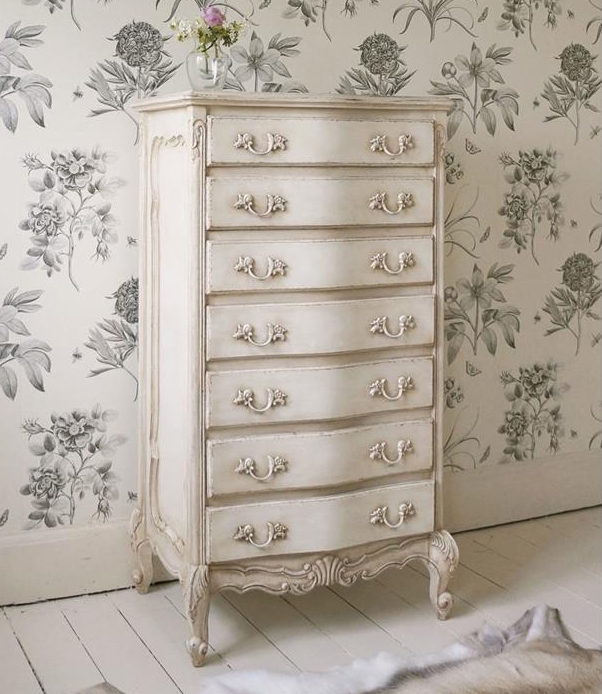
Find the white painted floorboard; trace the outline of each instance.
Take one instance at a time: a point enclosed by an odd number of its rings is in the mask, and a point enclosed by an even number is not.
[[[459,534],[460,563],[450,587],[457,599],[450,619],[438,622],[428,597],[428,578],[423,565],[413,564],[400,571],[388,570],[372,581],[357,583],[350,587],[319,588],[308,595],[277,598],[256,591],[242,595],[230,592],[213,597],[209,621],[211,648],[205,668],[192,669],[183,643],[189,633],[183,610],[180,585],[174,582],[157,586],[145,597],[130,590],[4,608],[0,613],[0,694],[71,694],[106,679],[128,694],[200,694],[205,679],[228,671],[261,668],[285,672],[320,670],[384,651],[405,655],[435,651],[478,627],[485,620],[506,626],[535,604],[544,603],[559,608],[576,641],[587,647],[599,647],[602,641],[601,507]]]

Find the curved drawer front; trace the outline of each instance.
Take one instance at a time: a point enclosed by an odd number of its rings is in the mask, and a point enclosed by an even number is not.
[[[396,538],[429,532],[434,529],[434,487],[432,482],[421,482],[374,489],[368,491],[296,501],[274,502],[207,509],[208,524],[209,562],[217,562],[270,555],[332,550],[390,538]]]
[[[261,118],[227,117],[215,119],[210,117],[208,121],[208,165],[228,164],[273,165],[350,165],[359,164],[382,165],[426,165],[434,163],[434,130],[432,121],[413,121],[383,120],[371,121],[316,118]]]
[[[433,178],[403,179],[399,177],[339,178],[289,178],[257,175],[250,177],[231,176],[207,179],[207,229],[291,227],[366,226],[396,226],[412,224],[433,224]]]
[[[432,383],[433,365],[430,356],[411,359],[400,359],[334,367],[250,370],[211,372],[207,373],[207,414],[209,426],[226,426],[243,424],[325,420],[349,417],[369,413],[431,406],[432,402]]]
[[[284,434],[265,436],[252,436],[236,439],[209,441],[207,445],[208,496],[254,492],[294,490],[352,483],[358,481],[430,469],[432,465],[433,428],[431,420],[412,421],[338,430],[326,433]]]
[[[401,239],[379,238],[346,240],[262,241],[251,242],[211,241],[207,242],[207,292],[260,291],[315,289],[332,289],[431,283],[433,279],[433,243],[431,237],[407,237]]]
[[[430,296],[405,297],[319,303],[216,306],[207,308],[208,359],[239,357],[341,353],[391,347],[432,344],[434,337],[434,298]]]

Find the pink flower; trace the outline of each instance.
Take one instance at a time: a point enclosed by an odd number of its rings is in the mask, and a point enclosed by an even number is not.
[[[217,27],[223,25],[226,19],[225,14],[217,7],[213,6],[209,6],[201,9],[201,15],[206,24],[210,27]]]

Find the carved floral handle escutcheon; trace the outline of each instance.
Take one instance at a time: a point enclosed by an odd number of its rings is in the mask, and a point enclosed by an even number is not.
[[[254,269],[255,261],[252,257],[246,256],[240,256],[237,262],[234,266],[235,271],[244,273],[256,280],[265,280],[278,275],[285,276],[287,266],[285,262],[279,259],[267,258],[267,268],[265,274],[261,275],[255,274]]]
[[[266,204],[266,210],[263,212],[257,212],[254,208],[255,203],[253,195],[247,193],[243,194],[242,193],[237,195],[237,199],[233,206],[236,209],[240,209],[248,212],[254,216],[264,218],[272,215],[278,212],[282,212],[286,211],[286,206],[287,202],[282,196],[278,195],[266,194],[267,203]]]
[[[405,209],[414,205],[414,201],[411,193],[402,192],[397,195],[397,209],[390,209],[387,204],[387,193],[383,192],[379,192],[369,198],[369,210],[381,210],[390,215],[395,215],[399,214]]]
[[[282,473],[287,472],[288,461],[282,457],[277,455],[275,456],[267,455],[268,465],[268,470],[265,475],[261,476],[256,474],[256,463],[254,459],[249,457],[239,459],[238,464],[234,471],[240,474],[245,474],[257,481],[262,482],[268,480],[273,477],[278,473]]]
[[[267,397],[266,405],[257,407],[254,403],[255,397],[254,392],[250,389],[239,389],[233,400],[234,405],[241,405],[248,408],[254,412],[260,414],[265,412],[280,405],[285,406],[287,399],[287,395],[279,389],[266,388]]]
[[[381,270],[389,274],[394,275],[400,274],[402,272],[407,268],[413,267],[415,264],[415,259],[413,253],[410,251],[399,252],[398,259],[398,269],[393,269],[388,266],[387,259],[388,252],[380,252],[373,255],[370,259],[370,267],[374,270]]]
[[[378,442],[372,445],[369,450],[369,457],[373,460],[382,460],[389,465],[394,465],[403,462],[405,455],[414,451],[412,443],[410,439],[402,439],[397,442],[396,451],[397,449],[397,457],[394,459],[388,459],[386,452],[386,442]]]
[[[398,150],[397,152],[389,150],[387,146],[387,136],[379,134],[370,140],[370,148],[372,152],[381,152],[392,157],[402,155],[406,150],[414,148],[414,144],[412,135],[408,134],[398,136]]]
[[[280,134],[274,133],[266,133],[265,137],[267,141],[266,148],[262,150],[258,150],[254,148],[254,138],[250,133],[244,132],[246,133],[238,133],[233,145],[237,149],[244,149],[256,155],[264,155],[281,150],[286,150],[287,142],[287,138]]]
[[[378,317],[372,320],[370,326],[370,331],[374,334],[383,334],[388,337],[396,339],[402,337],[406,331],[415,328],[415,322],[413,316],[409,315],[401,315],[399,318],[399,331],[396,333],[391,333],[387,327],[388,317]]]
[[[405,521],[409,517],[415,515],[415,510],[413,504],[410,502],[403,502],[398,509],[398,514],[399,520],[395,523],[390,523],[387,517],[388,506],[379,507],[370,513],[370,524],[382,524],[391,529],[399,528]]]
[[[286,539],[288,528],[279,522],[273,523],[268,521],[267,526],[267,539],[263,542],[256,542],[254,538],[255,536],[255,530],[252,524],[239,525],[232,539],[248,542],[257,548],[264,548],[268,546],[273,542],[280,539]]]
[[[411,376],[400,376],[397,381],[398,391],[396,395],[390,395],[387,391],[387,379],[378,379],[371,383],[368,388],[369,395],[373,397],[383,397],[390,401],[394,401],[398,400],[409,390],[414,389],[414,383]]]
[[[266,326],[267,335],[265,341],[256,341],[254,338],[254,328],[249,324],[238,324],[235,332],[232,336],[233,338],[238,340],[242,339],[256,346],[261,347],[268,345],[273,342],[282,341],[286,340],[287,329],[279,324],[275,324],[267,323]]]

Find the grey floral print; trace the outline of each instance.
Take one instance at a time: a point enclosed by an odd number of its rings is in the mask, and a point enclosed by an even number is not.
[[[506,371],[502,372],[501,376],[506,398],[512,404],[511,409],[505,412],[503,421],[497,431],[506,437],[506,445],[503,452],[513,460],[534,459],[537,445],[545,434],[548,452],[556,453],[559,449],[561,438],[565,436],[560,405],[558,401],[568,386],[558,383],[557,376],[558,366],[551,361],[546,364],[536,363],[529,367],[520,367],[518,376]]]
[[[408,83],[415,72],[409,72],[401,57],[404,47],[399,46],[393,38],[383,33],[376,33],[367,37],[358,48],[361,68],[354,68],[347,71],[345,75],[341,77],[336,92],[343,94],[368,94],[380,96],[391,96],[399,93]]]
[[[453,62],[445,62],[440,72],[447,82],[430,81],[432,85],[431,94],[447,96],[453,100],[455,108],[449,115],[447,124],[448,138],[452,138],[464,118],[469,122],[473,133],[477,132],[478,121],[483,121],[489,135],[495,135],[497,124],[496,115],[492,107],[496,107],[507,127],[514,131],[514,117],[519,111],[518,100],[519,94],[513,89],[501,86],[493,89],[492,83],[503,85],[505,81],[497,67],[511,62],[509,56],[512,51],[510,47],[496,48],[495,44],[488,48],[484,57],[481,51],[474,42],[469,56],[458,55]]]
[[[444,468],[452,472],[457,472],[469,469],[475,469],[489,457],[490,447],[479,457],[480,439],[473,433],[479,420],[479,410],[468,425],[462,421],[469,408],[464,408],[457,415],[443,443],[443,460]]]
[[[9,519],[9,509],[7,508],[3,510],[2,514],[0,514],[0,527],[5,526]]]
[[[588,34],[592,28],[594,35],[593,44],[599,41],[602,34],[602,16],[596,16],[588,21],[586,28]],[[589,4],[601,13],[602,13],[602,6],[595,4],[592,0],[588,0]]]
[[[464,392],[462,386],[455,381],[455,379],[450,377],[444,380],[444,392],[445,404],[447,408],[453,409],[464,400]]]
[[[498,340],[495,328],[499,329],[504,340],[510,347],[515,348],[515,333],[520,331],[519,309],[510,305],[496,307],[494,304],[506,304],[506,299],[498,285],[512,281],[511,273],[515,265],[505,265],[498,267],[496,262],[489,268],[486,277],[476,263],[474,266],[471,278],[463,278],[444,289],[445,312],[444,317],[448,364],[453,362],[465,341],[469,344],[473,354],[477,355],[479,342],[484,342],[490,354],[496,355]]]
[[[84,345],[96,353],[98,362],[102,364],[101,368],[91,370],[89,376],[93,377],[115,370],[121,370],[128,374],[133,380],[135,385],[134,400],[138,397],[138,379],[135,373],[135,368],[125,363],[131,359],[136,360],[138,347],[138,278],[132,278],[123,282],[112,296],[115,301],[115,313],[119,318],[115,319],[109,318],[98,323],[96,328],[90,330],[88,340]]]
[[[600,219],[601,221],[597,222],[592,228],[589,233],[589,238],[590,242],[594,242],[596,238],[598,239],[595,251],[599,251],[602,247],[602,208],[598,209],[594,204],[592,200],[590,200],[590,206],[594,212]],[[598,197],[602,201],[602,195]]]
[[[554,288],[546,298],[543,311],[549,314],[552,327],[546,331],[546,336],[550,335],[562,330],[568,330],[574,337],[576,341],[576,350],[575,355],[579,353],[582,336],[582,325],[584,318],[600,321],[600,316],[592,310],[602,294],[602,287],[595,271],[599,264],[594,262],[590,257],[583,253],[573,253],[564,263],[560,269],[562,273],[562,286]]]
[[[46,27],[39,25],[24,26],[20,28],[21,21],[16,21],[6,30],[4,38],[0,43],[0,117],[5,127],[13,133],[17,130],[19,118],[19,111],[12,99],[16,94],[25,105],[30,116],[37,125],[45,128],[44,107],[50,108],[52,104],[51,90],[52,84],[49,79],[31,71],[32,67],[21,49],[32,47],[42,44],[42,40],[37,38]],[[20,70],[22,74],[13,74]]]
[[[73,21],[77,28],[81,30],[81,26],[76,17],[75,6],[75,0],[22,0],[23,5],[40,5],[42,2],[52,16],[56,10],[62,10],[67,5],[68,5],[72,21]],[[109,0],[105,0],[105,5]]]
[[[254,13],[253,0],[247,0],[248,4],[247,15],[235,5],[230,2],[219,0],[193,0],[199,10],[212,6],[220,7],[227,11],[229,9],[241,17],[246,19]],[[171,0],[172,6],[169,15],[166,19],[167,22],[170,22],[176,14],[181,3],[181,0]],[[263,0],[262,4],[265,4],[266,8],[270,4],[270,0]],[[155,7],[158,7],[162,2],[162,0],[155,0]]]
[[[32,510],[28,517],[27,530],[43,524],[48,528],[67,524],[74,525],[77,507],[88,494],[93,496],[97,508],[91,518],[106,521],[112,513],[111,502],[120,497],[117,485],[118,478],[112,470],[112,458],[117,448],[127,440],[121,434],[107,435],[108,424],[116,418],[116,412],[104,410],[97,404],[91,410],[75,409],[69,412],[51,414],[48,425],[41,424],[36,420],[26,420],[23,425],[24,432],[28,435],[30,452],[39,460],[29,470],[29,481],[20,488],[20,493],[31,497]]]
[[[297,18],[301,19],[306,26],[320,21],[323,32],[329,40],[333,40],[327,26],[327,11],[330,0],[287,0],[287,4],[283,16],[289,19],[293,19]],[[356,17],[358,9],[358,4],[365,3],[365,0],[344,0],[341,12],[349,17]],[[270,6],[272,0],[261,0],[260,9],[264,9]],[[379,0],[369,0],[369,4],[374,6],[379,4]]]
[[[558,18],[562,12],[561,3],[557,0],[504,0],[502,13],[498,28],[505,30],[512,30],[516,37],[527,33],[531,44],[536,51],[537,49],[533,37],[533,26],[536,14],[541,10],[545,16],[544,21],[545,26],[552,28],[556,28],[558,22]]]
[[[124,183],[122,179],[106,175],[111,156],[97,148],[90,150],[75,148],[70,150],[52,151],[50,160],[45,162],[35,155],[27,154],[23,161],[28,173],[29,184],[38,195],[38,199],[29,205],[28,215],[20,224],[20,228],[32,234],[30,238],[32,245],[27,251],[28,259],[21,264],[23,269],[43,268],[49,276],[60,271],[66,258],[69,278],[73,286],[79,290],[74,273],[74,257],[76,245],[88,234],[95,244],[94,258],[104,261],[110,257],[109,246],[117,242],[117,236],[114,230],[117,222],[112,214],[109,200]]]
[[[506,171],[505,178],[512,188],[504,194],[503,206],[497,211],[504,219],[506,225],[500,247],[505,248],[513,245],[518,253],[529,248],[534,261],[539,264],[535,251],[535,239],[537,230],[545,217],[548,230],[548,238],[556,240],[564,223],[560,194],[556,191],[569,175],[558,172],[556,163],[557,153],[553,148],[545,149],[519,150],[518,156],[514,157],[506,152],[501,153],[500,162]]]
[[[588,446],[590,450],[596,447],[602,448],[602,427],[598,427],[597,431],[595,431],[589,441],[589,445]],[[598,414],[594,412],[593,408],[590,408],[590,412],[592,417],[598,424],[602,424],[602,403],[599,406],[599,412]]]
[[[451,151],[446,151],[444,155],[444,164],[446,184],[452,185],[464,178],[465,173],[461,163]]]
[[[466,0],[463,4],[456,0],[409,0],[395,9],[393,16],[393,22],[399,14],[405,23],[400,33],[404,34],[409,29],[414,17],[424,17],[430,27],[430,42],[435,40],[437,23],[442,22],[447,30],[452,26],[458,26],[470,35],[476,36],[471,30],[474,26],[474,19],[471,10],[477,8],[476,0]]]
[[[461,250],[471,257],[477,258],[475,251],[477,244],[475,235],[478,231],[480,223],[478,217],[472,213],[479,196],[478,187],[473,200],[467,204],[461,199],[463,192],[467,187],[463,186],[453,198],[449,196],[449,208],[446,213],[444,224],[445,248],[447,257],[456,249]]]
[[[51,368],[51,360],[48,354],[52,349],[47,343],[31,337],[31,333],[20,318],[18,314],[37,312],[42,306],[34,302],[44,293],[40,290],[35,290],[18,293],[18,288],[14,288],[6,295],[0,308],[0,386],[6,397],[14,401],[18,388],[18,378],[12,367],[17,364],[22,368],[27,378],[33,387],[40,391],[44,391],[43,375],[42,370],[49,372]],[[17,335],[26,338],[18,341]]]
[[[568,120],[575,131],[575,145],[579,139],[582,113],[582,109],[598,112],[598,108],[591,103],[592,97],[596,94],[602,83],[594,64],[595,56],[581,44],[575,43],[565,47],[558,57],[561,62],[560,67],[560,73],[551,77],[545,84],[541,95],[548,103],[551,114],[545,117],[545,122],[561,119]]]

